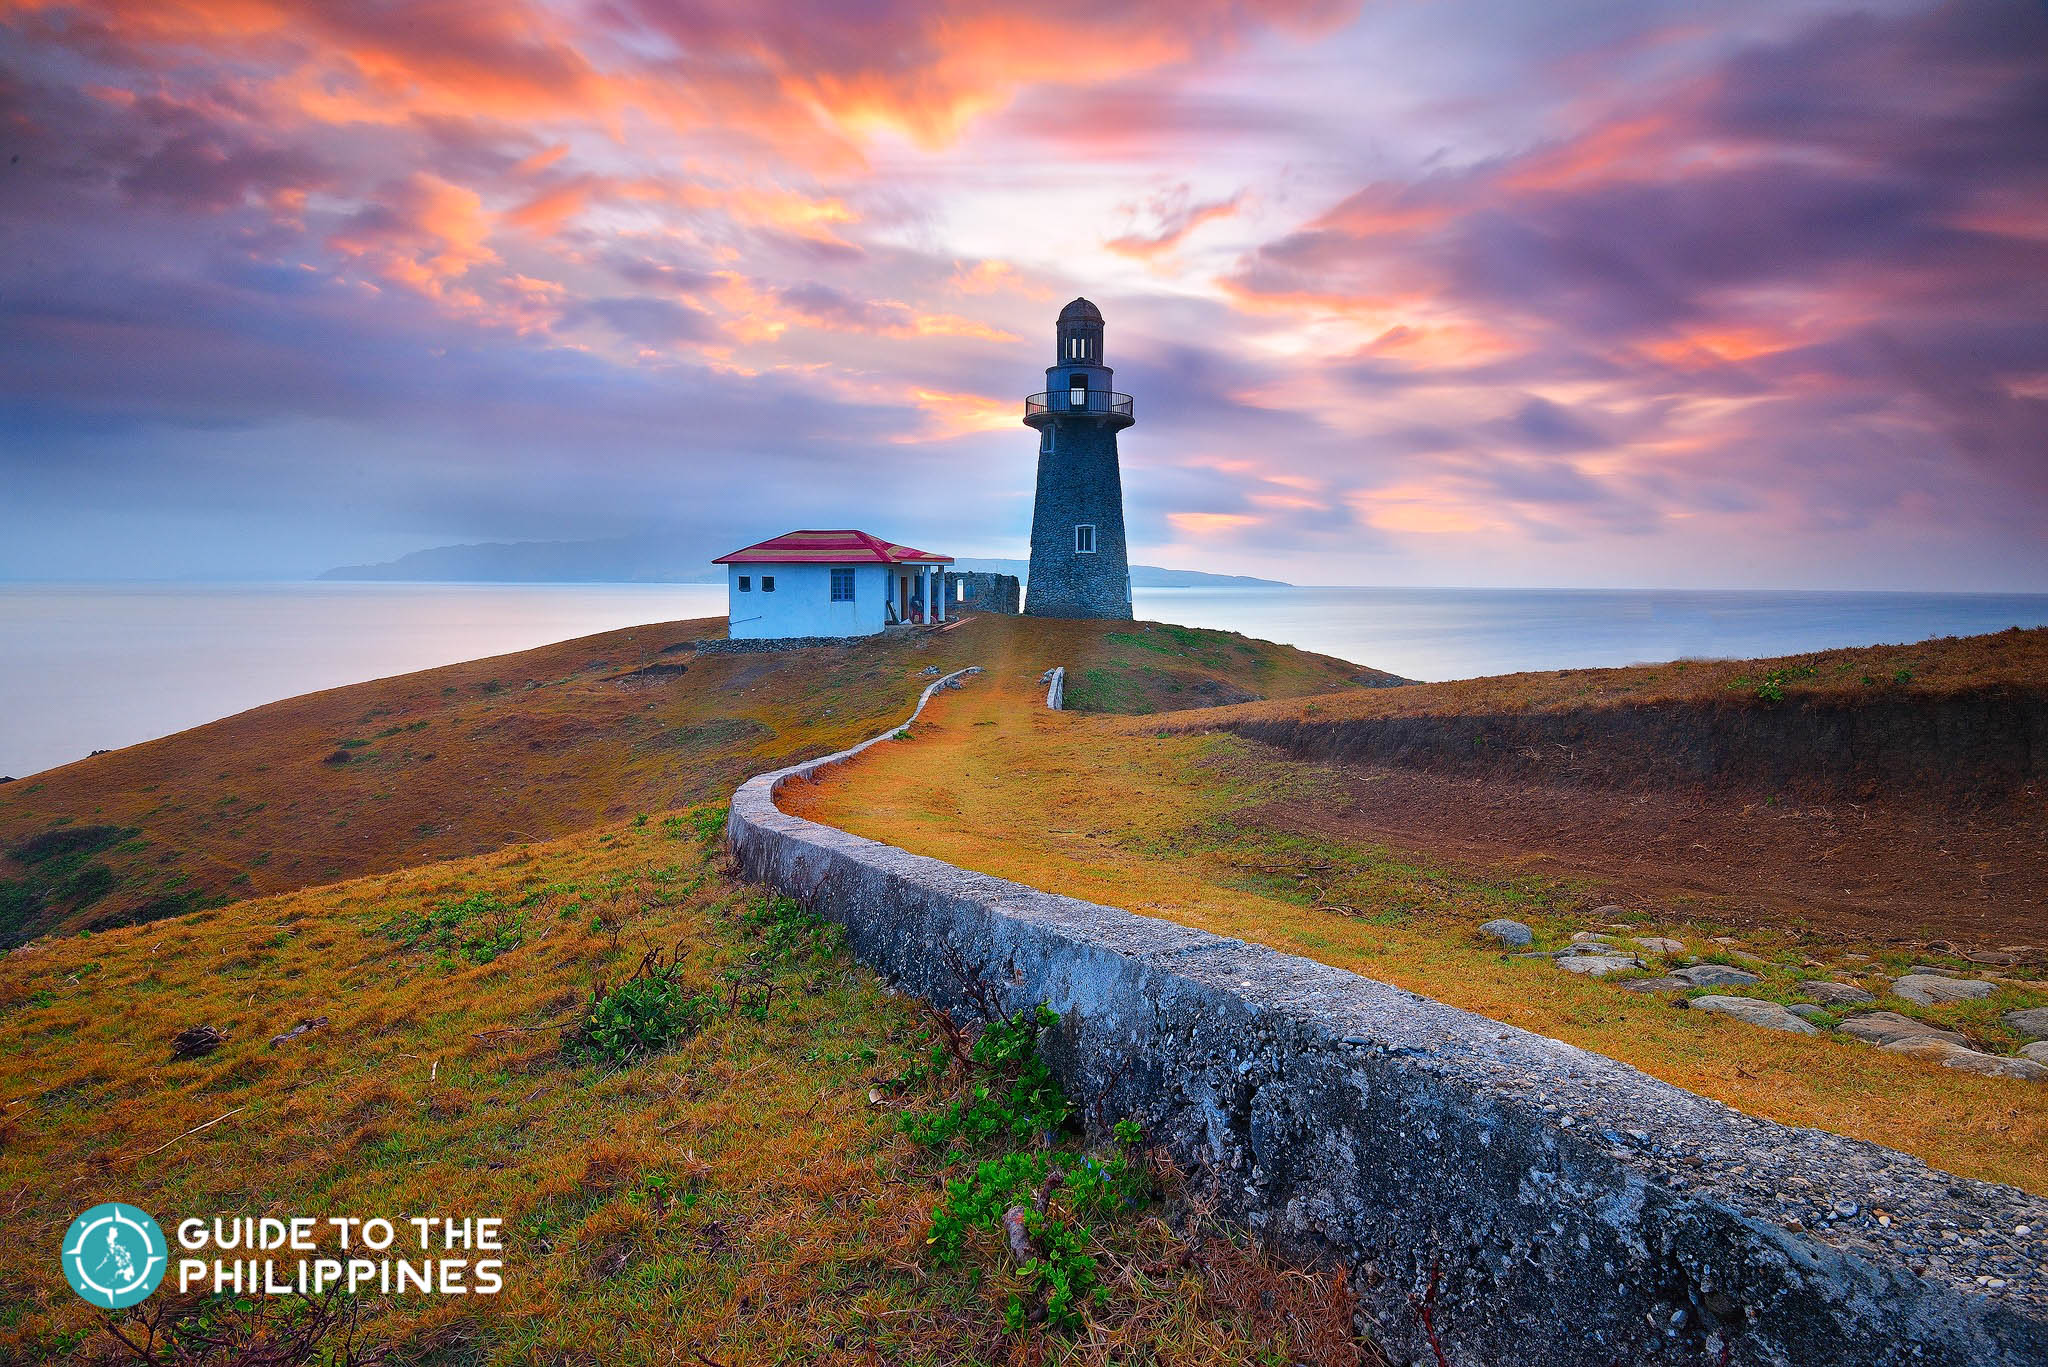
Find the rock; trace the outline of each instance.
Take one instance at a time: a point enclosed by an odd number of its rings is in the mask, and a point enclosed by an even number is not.
[[[2048,1039],[2048,1007],[2036,1007],[2005,1012],[2003,1017],[2004,1023],[2015,1032],[2037,1039]]]
[[[273,1049],[313,1030],[324,1028],[329,1024],[328,1016],[323,1015],[315,1018],[302,1018],[296,1026],[289,1030],[272,1038],[268,1046]]]
[[[2013,1078],[2032,1081],[2048,1081],[2048,1067],[2031,1059],[2007,1057],[1985,1054],[1946,1040],[1927,1037],[1901,1039],[1883,1046],[1886,1051],[1930,1059],[1951,1068],[1987,1076]]]
[[[1873,994],[1858,985],[1831,981],[1810,981],[1800,985],[1800,990],[1819,1003],[1830,1006],[1837,1006],[1869,1003],[1875,1000]]]
[[[1533,942],[1533,934],[1530,928],[1523,923],[1510,919],[1495,919],[1480,925],[1479,930],[1481,934],[1491,937],[1503,945],[1511,947],[1527,946]]]
[[[1715,936],[1711,938],[1712,943],[1725,946],[1735,946],[1741,943],[1739,939],[1729,936]]]
[[[1614,904],[1606,904],[1594,908],[1587,913],[1590,917],[1599,918],[1605,921],[1616,921],[1628,914],[1625,908]]]
[[[1760,980],[1757,975],[1725,965],[1707,963],[1673,970],[1672,976],[1683,980],[1694,987],[1752,984]]]
[[[1796,1003],[1788,1006],[1787,1010],[1803,1019],[1813,1022],[1817,1022],[1826,1015],[1825,1009],[1821,1006],[1809,1003]]]
[[[1960,970],[1937,965],[1917,964],[1910,967],[1907,971],[1907,975],[1922,975],[1961,978],[1967,976]]]
[[[1614,944],[1612,936],[1602,933],[1587,931],[1577,931],[1570,936],[1572,944]]]
[[[208,1023],[187,1028],[173,1037],[173,1058],[181,1060],[203,1057],[219,1049],[231,1036]]]
[[[1708,995],[1691,999],[1691,1009],[1732,1016],[1749,1024],[1790,1033],[1819,1034],[1820,1030],[1778,1003],[1737,996]]]
[[[1963,957],[1973,963],[1996,966],[2009,966],[2019,962],[2019,955],[2011,951],[1988,950],[1966,952]]]
[[[1749,964],[1762,966],[1770,964],[1771,960],[1737,948],[1730,948],[1725,951],[1728,956]]]
[[[2020,1055],[2025,1058],[2048,1066],[2048,1040],[2040,1040],[2028,1044],[2020,1050]]]
[[[1963,1036],[1896,1013],[1879,1011],[1855,1016],[1839,1025],[1841,1032],[1880,1046],[1912,1038],[1930,1038],[1944,1040],[1960,1045],[1967,1044]]]
[[[1692,985],[1678,978],[1667,976],[1656,976],[1622,981],[1617,985],[1625,990],[1638,993],[1651,993],[1686,990]]]
[[[1634,943],[1650,953],[1661,955],[1672,955],[1682,953],[1685,947],[1682,941],[1666,937],[1651,936],[1647,937],[1635,937]]]
[[[1945,1004],[1988,997],[1995,989],[1994,984],[1982,981],[1916,973],[1896,979],[1891,990],[1898,996],[1921,1005]]]
[[[1640,966],[1634,956],[1626,956],[1595,954],[1560,955],[1555,961],[1559,967],[1574,973],[1599,977],[1614,973],[1634,970]]]

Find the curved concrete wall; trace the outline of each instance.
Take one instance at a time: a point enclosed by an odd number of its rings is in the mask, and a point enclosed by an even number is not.
[[[747,873],[845,925],[853,952],[893,982],[958,1015],[971,1012],[970,982],[1012,1010],[1046,1001],[1062,1016],[1046,1054],[1094,1126],[1132,1116],[1237,1218],[1282,1249],[1344,1259],[1379,1341],[1400,1360],[1433,1363],[1418,1308],[1435,1287],[1431,1315],[1450,1362],[1458,1366],[1680,1364],[1965,1364],[2006,1367],[2048,1362],[2048,1203],[2007,1187],[1956,1179],[1880,1146],[1754,1119],[1606,1058],[1306,959],[966,871],[780,812],[774,791],[865,747],[751,779],[733,798],[728,835]]]

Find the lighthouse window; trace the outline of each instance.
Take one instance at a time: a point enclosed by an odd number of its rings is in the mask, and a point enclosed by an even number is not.
[[[1050,454],[1053,450],[1053,430],[1049,424],[1041,430],[1041,441],[1040,454]]]
[[[751,577],[742,575],[737,577],[737,590],[742,593],[751,591]]]
[[[830,573],[830,602],[852,602],[855,598],[854,586],[855,580],[854,570],[850,568],[833,568]]]
[[[1096,552],[1095,537],[1095,527],[1091,524],[1080,524],[1075,527],[1075,553],[1080,554],[1092,554]]]

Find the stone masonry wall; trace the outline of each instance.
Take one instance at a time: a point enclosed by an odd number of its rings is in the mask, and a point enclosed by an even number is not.
[[[977,982],[1012,1010],[1046,1001],[1062,1018],[1045,1047],[1054,1070],[1095,1126],[1132,1116],[1237,1218],[1285,1251],[1344,1260],[1374,1334],[1398,1361],[1434,1362],[1417,1308],[1428,1300],[1437,1334],[1455,1367],[1632,1367],[1636,1364],[2010,1367],[2048,1362],[2048,1277],[2041,1260],[2048,1204],[2011,1188],[1954,1178],[1880,1146],[1749,1117],[1609,1059],[1306,959],[977,874],[781,813],[774,790],[866,747],[751,779],[733,798],[728,835],[746,872],[845,925],[853,952],[891,981],[964,1018]]]
[[[1054,447],[1039,458],[1025,612],[1041,617],[1131,619],[1129,577],[1116,428],[1096,418],[1054,419]],[[1086,554],[1075,553],[1074,528],[1081,523],[1094,526],[1096,551]]]
[[[1020,612],[1021,596],[1021,582],[1017,576],[990,572],[961,571],[945,573],[944,599],[948,616],[958,612],[972,611],[1016,615]],[[958,594],[958,585],[966,587],[964,598]]]

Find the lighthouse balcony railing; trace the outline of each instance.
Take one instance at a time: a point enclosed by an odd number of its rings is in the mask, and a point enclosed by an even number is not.
[[[1048,414],[1092,414],[1132,418],[1133,402],[1131,395],[1104,390],[1081,391],[1077,400],[1074,390],[1058,390],[1026,396],[1025,405],[1025,418]]]

